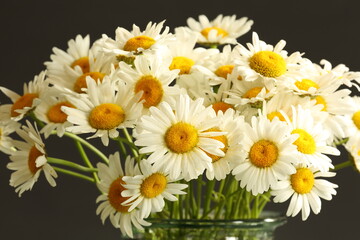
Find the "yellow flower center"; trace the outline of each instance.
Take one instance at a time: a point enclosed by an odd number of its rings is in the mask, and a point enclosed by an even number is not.
[[[295,84],[298,88],[299,89],[304,91],[308,91],[311,87],[318,89],[319,89],[319,85],[313,81],[308,79],[303,79],[300,81],[296,81]]]
[[[105,103],[95,107],[90,113],[89,116],[89,123],[92,127],[96,129],[107,130],[113,129],[120,125],[123,122],[125,118],[125,114],[123,109],[118,105],[111,103]]]
[[[323,106],[322,111],[326,111],[327,109],[327,104],[325,100],[322,96],[317,96],[315,97],[316,103],[317,104],[322,104],[324,107]]]
[[[19,110],[24,108],[27,107],[31,107],[34,99],[39,97],[39,95],[35,93],[27,93],[22,96],[14,102],[11,108],[11,117],[16,117],[20,115],[21,114],[15,111],[15,110]]]
[[[89,76],[93,79],[97,81],[98,80],[102,81],[105,75],[105,74],[98,72],[87,72],[80,76],[76,81],[74,85],[74,91],[78,93],[83,93],[82,88],[87,88],[86,79],[87,76]]]
[[[122,197],[121,194],[124,190],[128,190],[121,184],[125,184],[125,183],[122,179],[122,177],[119,177],[111,183],[108,194],[108,199],[111,206],[119,212],[123,213],[127,213],[130,206],[123,206],[122,203],[126,201],[130,197]]]
[[[156,42],[153,38],[147,36],[143,36],[143,35],[141,36],[137,36],[129,39],[125,44],[123,48],[126,51],[133,51],[137,53],[138,52],[138,48],[141,48],[145,50],[149,48]]]
[[[201,32],[202,35],[207,38],[210,31],[212,30],[216,30],[217,32],[217,36],[223,35],[221,36],[224,37],[228,36],[227,30],[226,32],[225,30],[218,27],[209,27],[204,29]]]
[[[169,67],[170,70],[178,69],[180,70],[179,74],[189,74],[192,67],[195,63],[192,59],[185,57],[178,56],[178,57],[173,57],[171,65]]]
[[[282,75],[286,72],[286,63],[283,57],[280,55],[274,52],[270,51],[260,51],[256,53],[249,59],[249,61],[250,67],[255,71],[263,76],[268,77],[274,78],[278,77]]]
[[[143,103],[144,107],[148,108],[152,106],[156,106],[161,102],[163,95],[163,90],[161,82],[156,78],[150,75],[146,75],[146,76],[141,77],[137,82],[135,86],[134,92],[137,93],[141,91],[143,91],[143,92],[141,99],[146,101]]]
[[[314,138],[309,133],[302,129],[295,129],[290,133],[294,134],[298,134],[299,136],[297,140],[293,143],[297,146],[298,151],[305,154],[311,154],[315,153],[316,149],[316,144]]]
[[[355,113],[354,112],[352,119],[357,128],[360,129],[360,111],[359,111]]]
[[[65,101],[66,102],[61,102],[56,104],[49,108],[48,112],[47,113],[47,117],[50,122],[57,123],[64,123],[67,119],[67,114],[64,113],[61,109],[62,106],[71,107],[69,108],[74,108],[76,107],[69,102]]]
[[[209,137],[209,138],[217,140],[223,143],[224,144],[224,148],[220,149],[221,150],[225,153],[227,152],[228,148],[228,140],[226,136],[224,135],[219,135],[221,136],[217,136]],[[211,154],[205,151],[205,152],[208,156],[212,158],[212,161],[213,163],[219,161],[222,157]],[[216,128],[212,128],[206,131],[204,132],[221,132],[221,130]]]
[[[314,176],[312,172],[312,171],[307,168],[299,168],[296,173],[291,175],[290,179],[293,190],[299,194],[305,194],[310,193],[314,185]]]
[[[81,67],[83,73],[88,73],[90,71],[90,67],[89,58],[87,57],[84,57],[80,58],[74,61],[71,65],[72,69],[73,68],[76,66],[80,66],[80,69]]]
[[[231,108],[233,108],[233,106],[227,103],[223,102],[217,102],[213,104],[212,107],[215,111],[217,113],[219,112],[217,111],[222,111],[223,113],[227,112],[225,111]]]
[[[283,115],[279,112],[277,111],[273,111],[275,112],[272,112],[268,114],[267,113],[267,118],[271,121],[276,117],[278,117],[280,121],[285,121],[285,119]]]
[[[143,196],[147,198],[153,198],[157,196],[162,193],[165,189],[167,185],[167,180],[165,176],[163,174],[159,173],[153,173],[153,174],[146,178],[142,183],[140,187],[140,191]]]
[[[181,122],[179,122],[169,127],[165,134],[165,142],[168,148],[172,151],[176,153],[185,153],[193,149],[197,144],[199,140],[198,137],[198,133],[197,129],[193,126],[187,123]]]
[[[275,163],[278,158],[279,153],[278,151],[278,147],[272,142],[268,140],[261,140],[255,143],[254,143],[250,150],[249,154],[249,158],[252,164],[259,168],[266,168],[271,166]]]
[[[263,87],[255,87],[251,89],[246,92],[243,96],[243,98],[247,98],[250,99],[255,97],[262,91]]]
[[[215,72],[216,75],[225,79],[227,78],[228,74],[231,74],[234,68],[234,65],[222,65],[224,66],[220,66]]]
[[[37,167],[36,164],[36,159],[44,154],[39,151],[34,145],[30,150],[28,156],[28,166],[30,171],[33,175],[42,167]]]

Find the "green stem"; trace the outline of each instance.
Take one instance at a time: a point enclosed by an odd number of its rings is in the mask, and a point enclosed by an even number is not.
[[[206,186],[205,201],[204,205],[202,218],[205,218],[207,216],[211,203],[211,196],[215,186],[215,180],[211,180],[207,182]]]
[[[89,181],[93,183],[95,183],[95,180],[92,178],[82,174],[78,173],[68,170],[57,167],[53,167],[54,169],[55,170],[62,173],[69,175],[85,180]]]
[[[335,142],[333,143],[337,146],[344,144],[348,142],[349,138],[345,138],[337,142]]]
[[[196,219],[200,218],[199,217],[199,215],[201,207],[202,190],[202,175],[200,175],[197,180],[197,194],[196,201],[197,199],[197,204]]]
[[[58,164],[64,166],[70,167],[84,172],[89,172],[94,173],[92,172],[97,172],[97,169],[93,168],[89,168],[75,163],[70,161],[65,160],[57,158],[49,157],[47,157],[48,162],[54,164]]]
[[[87,156],[87,155],[83,147],[79,141],[75,140],[74,139],[75,143],[75,144],[85,164],[90,168],[94,169],[94,167]],[[96,172],[94,172],[92,173],[94,178],[96,182],[99,182],[100,181]]]
[[[349,161],[346,161],[342,163],[335,165],[334,169],[331,171],[337,171],[344,168],[348,167],[353,166],[353,162],[351,160],[347,160]]]
[[[109,162],[108,158],[98,149],[94,146],[85,140],[80,137],[76,135],[71,133],[65,132],[64,135],[75,140],[79,141],[82,145],[86,147],[100,157],[104,162],[108,164]]]

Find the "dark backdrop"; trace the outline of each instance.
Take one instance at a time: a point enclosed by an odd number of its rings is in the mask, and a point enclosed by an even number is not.
[[[143,29],[148,21],[158,22],[165,19],[170,27],[185,25],[187,17],[196,17],[201,14],[206,14],[211,20],[220,13],[227,15],[247,16],[255,21],[252,30],[257,31],[262,39],[271,44],[276,44],[281,38],[287,41],[288,52],[300,51],[315,62],[319,62],[323,57],[336,65],[343,62],[354,71],[360,70],[359,52],[360,54],[359,35],[360,14],[356,0],[300,1],[231,1],[227,0],[215,1],[127,1],[102,1],[84,0],[71,1],[47,0],[41,1],[14,0],[1,3],[0,14],[0,26],[1,70],[0,85],[21,93],[23,82],[32,80],[34,75],[44,69],[43,62],[49,59],[53,45],[65,50],[68,40],[79,34],[90,34],[92,40],[99,38],[103,32],[113,37],[115,28],[121,26],[130,29],[133,22]],[[108,221],[103,227],[99,218],[95,213],[96,208],[95,199],[98,195],[96,188],[89,183],[66,176],[60,175],[57,188],[51,188],[42,177],[31,192],[25,192],[22,198],[18,198],[13,189],[8,184],[10,173],[6,168],[7,156],[0,154],[0,239],[36,239],[41,240],[50,239],[54,240],[73,239],[119,239],[119,232]],[[289,220],[288,224],[277,231],[278,240],[294,239],[358,239],[360,206],[359,174],[349,169],[339,172],[334,181],[339,185],[338,194],[331,202],[324,201],[321,213],[317,216],[312,214],[307,222],[302,222],[298,216]],[[48,150],[51,155],[71,159],[73,150],[68,142],[50,140]],[[269,207],[285,211],[288,203]],[[250,33],[239,40],[243,43],[250,41]]]

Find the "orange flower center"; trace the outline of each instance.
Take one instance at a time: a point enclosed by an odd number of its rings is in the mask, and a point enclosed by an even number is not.
[[[16,117],[20,115],[21,114],[17,112],[14,110],[19,110],[24,108],[27,107],[31,107],[34,99],[39,97],[39,95],[35,93],[28,93],[26,94],[25,94],[18,99],[13,104],[11,108],[11,117]]]
[[[130,206],[123,206],[122,203],[126,201],[130,197],[122,197],[121,194],[124,190],[128,190],[121,184],[125,184],[125,183],[122,179],[122,177],[120,177],[115,180],[114,180],[110,186],[108,194],[108,199],[112,207],[118,211],[119,212],[123,213],[127,213]]]

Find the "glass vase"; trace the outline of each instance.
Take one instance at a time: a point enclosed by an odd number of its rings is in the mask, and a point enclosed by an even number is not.
[[[151,219],[152,225],[146,228],[144,233],[136,239],[149,240],[271,240],[275,239],[275,229],[285,224],[287,218],[274,213],[266,212],[258,219],[248,219],[226,220],[195,220],[189,219],[185,220],[159,219]]]

